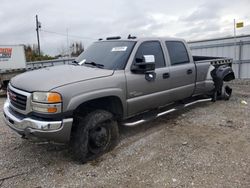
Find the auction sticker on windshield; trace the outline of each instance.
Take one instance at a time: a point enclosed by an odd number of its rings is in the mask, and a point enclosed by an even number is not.
[[[126,51],[127,50],[127,46],[123,46],[119,47],[113,47],[111,51],[112,52],[117,52]]]

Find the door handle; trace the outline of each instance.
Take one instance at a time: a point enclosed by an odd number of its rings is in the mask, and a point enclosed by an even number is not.
[[[164,73],[163,75],[163,79],[166,79],[170,77],[170,74],[168,73]]]
[[[188,69],[187,72],[187,74],[192,74],[193,70],[192,72],[192,69]]]

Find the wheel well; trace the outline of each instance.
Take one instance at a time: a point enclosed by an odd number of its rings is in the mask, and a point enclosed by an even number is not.
[[[232,72],[228,74],[222,79],[225,81],[230,81],[235,79],[235,76],[233,72]]]
[[[83,103],[78,106],[74,112],[74,116],[76,114],[86,114],[96,109],[100,109],[108,111],[112,113],[116,119],[121,119],[123,116],[123,106],[121,101],[118,97],[114,96],[107,96],[109,97],[105,97],[91,100]]]

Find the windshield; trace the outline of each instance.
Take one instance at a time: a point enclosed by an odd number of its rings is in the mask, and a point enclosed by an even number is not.
[[[94,43],[90,46],[75,60],[78,64],[83,65],[89,66],[94,65],[101,65],[101,68],[114,70],[115,69],[121,70],[125,68],[126,64],[127,61],[132,50],[134,46],[135,42],[131,41],[102,41],[100,42],[96,42]]]

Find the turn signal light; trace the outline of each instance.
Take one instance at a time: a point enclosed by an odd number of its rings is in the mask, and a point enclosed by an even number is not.
[[[47,98],[48,102],[53,103],[57,103],[62,102],[61,95],[57,93],[48,93]]]
[[[57,112],[57,108],[53,107],[49,107],[51,108],[47,108],[48,113],[56,113]]]

